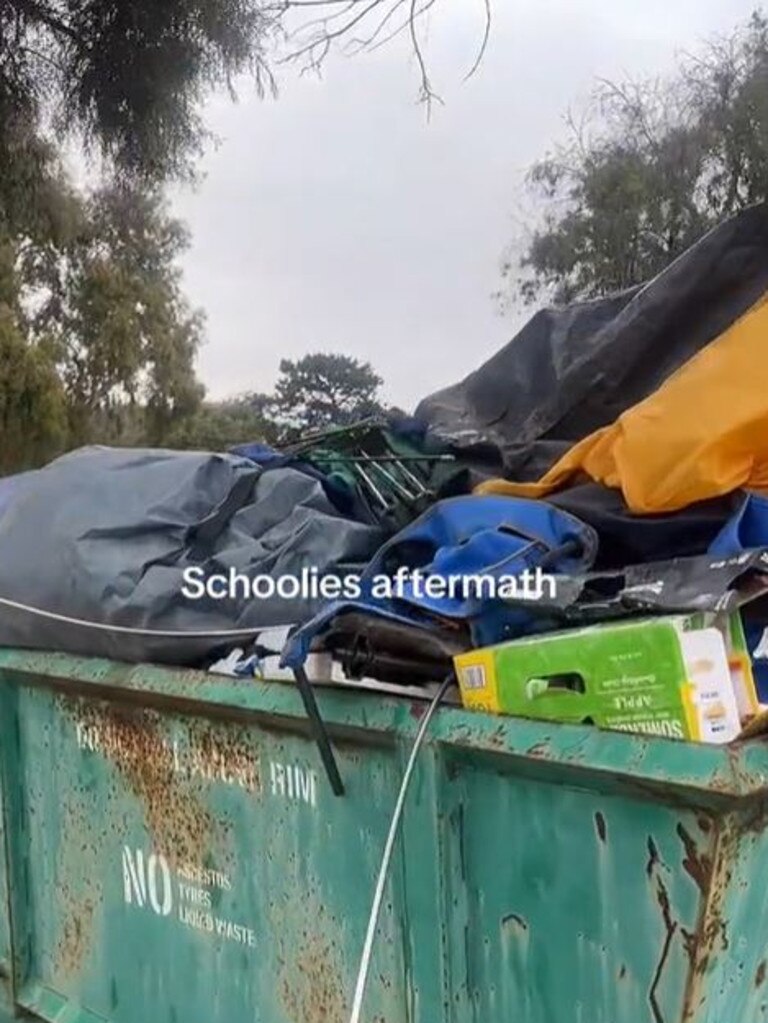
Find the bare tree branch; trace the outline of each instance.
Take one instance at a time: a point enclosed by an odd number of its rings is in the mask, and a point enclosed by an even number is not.
[[[427,106],[428,114],[434,101],[442,102],[432,85],[425,49],[419,31],[419,24],[440,0],[275,0],[266,8],[266,12],[283,20],[295,12],[299,19],[293,28],[285,28],[290,50],[281,63],[304,64],[303,70],[320,71],[324,62],[333,49],[337,49],[346,54],[373,52],[403,33],[408,33],[419,76],[419,99]],[[477,55],[465,77],[469,79],[478,71],[487,50],[492,28],[492,0],[477,0],[484,8],[484,28]],[[312,17],[302,20],[301,12],[314,12]]]
[[[407,31],[410,32],[411,24],[411,19],[410,14],[399,24],[397,28],[393,29],[387,34],[381,37],[375,44],[370,47],[371,52],[377,50],[385,46],[396,37]],[[433,7],[437,0],[427,0],[423,6],[415,12],[415,19],[419,18]],[[405,5],[411,0],[404,0]]]
[[[343,0],[344,8],[325,18],[316,19],[302,26],[302,31],[318,26],[318,32],[310,38],[308,42],[291,53],[284,61],[296,62],[308,56],[312,67],[319,67],[335,41],[344,37],[372,11],[379,7],[383,0],[370,0],[363,6],[355,0]],[[343,21],[336,27],[329,27],[333,20],[351,12],[353,8],[360,8],[358,12],[353,14],[348,20]],[[314,53],[318,50],[321,55],[318,60]],[[335,0],[329,0],[332,4]]]
[[[372,49],[384,30],[400,9],[408,3],[408,0],[396,0],[396,2],[390,7],[374,29],[371,34],[364,38],[358,37],[352,41],[356,48],[353,52],[357,53],[367,49]]]
[[[489,43],[492,25],[492,13],[491,0],[484,0],[485,8],[485,24],[483,36],[477,56],[474,63],[465,77],[465,82],[473,77],[478,70],[484,57]]]
[[[426,103],[428,117],[431,112],[431,107],[434,100],[441,102],[440,97],[435,94],[432,88],[424,56],[418,34],[416,20],[418,0],[411,0],[409,24],[413,50],[419,69],[421,81],[420,90],[420,100]],[[429,7],[435,1],[430,0]]]

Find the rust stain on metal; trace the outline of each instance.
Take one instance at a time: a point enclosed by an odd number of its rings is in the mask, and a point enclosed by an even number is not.
[[[418,701],[411,701],[409,711],[410,714],[415,720],[420,721],[428,709],[428,705],[426,703],[416,700]]]
[[[72,722],[73,740],[86,755],[97,755],[116,769],[102,776],[102,795],[112,804],[106,808],[106,820],[93,820],[98,811],[87,788],[81,784],[70,787],[62,815],[62,830],[57,853],[57,872],[60,880],[56,890],[59,925],[53,948],[55,972],[62,978],[79,972],[94,940],[95,917],[103,897],[104,837],[124,827],[123,795],[132,793],[139,802],[154,851],[165,856],[172,867],[204,862],[210,849],[214,822],[204,804],[206,786],[214,783],[232,785],[250,792],[261,792],[259,752],[246,742],[244,729],[190,717],[177,718],[152,709],[59,696],[56,707]],[[217,834],[226,836],[232,825],[223,819],[216,822]]]
[[[649,993],[649,999],[654,1018],[654,1023],[665,1023],[657,998],[657,992],[677,929],[678,924],[672,920],[669,896],[662,879],[657,875],[656,879],[657,887],[657,900],[661,910],[665,932],[665,936],[660,956],[658,961]]]
[[[706,972],[711,954],[716,951],[718,944],[723,951],[727,951],[729,944],[723,910],[725,896],[731,876],[731,868],[718,853],[718,866],[712,877],[706,901],[704,918],[700,927],[697,954],[698,961],[696,971],[700,974]]]
[[[740,829],[742,833],[755,833],[759,834],[763,832],[768,824],[768,799],[761,798],[754,801],[740,822]]]
[[[100,880],[99,864],[103,862],[103,831],[93,826],[93,808],[87,792],[79,786],[68,790],[62,807],[61,828],[56,850],[56,870],[57,882],[55,889],[58,929],[54,947],[54,970],[56,975],[64,979],[78,974],[93,943],[94,918],[97,907],[104,900]]]
[[[329,928],[325,925],[325,913],[321,910],[312,929],[304,929],[289,963],[282,961],[282,974],[280,988],[281,1000],[291,1023],[347,1023],[349,1008],[346,997],[347,990],[341,965],[341,954],[331,937]]]
[[[766,968],[767,966],[765,958],[759,965],[755,977],[755,987],[760,987],[764,983],[766,976]]]
[[[685,951],[692,967],[695,962],[696,951],[698,942],[697,934],[686,929],[681,926],[680,930]]]
[[[332,952],[329,944],[319,936],[299,950],[293,965],[296,978],[291,982],[283,978],[282,1000],[290,1019],[295,1023],[345,1023],[347,1008],[339,980],[332,967]]]
[[[679,822],[676,830],[684,846],[686,855],[682,862],[684,868],[694,881],[702,894],[705,895],[708,889],[712,872],[712,861],[705,853],[700,855],[695,840]]]
[[[724,908],[726,896],[732,879],[733,865],[741,833],[730,820],[716,826],[712,856],[692,856],[685,841],[687,861],[693,859],[704,865],[707,873],[702,875],[699,867],[694,867],[694,872],[702,881],[703,909],[693,949],[693,967],[689,975],[684,1004],[683,1023],[697,1019],[704,1000],[704,980],[713,956],[719,951],[727,951],[729,946]]]
[[[504,727],[501,725],[489,736],[488,740],[489,744],[495,747],[501,748],[506,745],[506,732]]]
[[[98,751],[114,764],[144,808],[155,851],[163,854],[174,867],[179,862],[195,862],[201,859],[207,847],[211,828],[210,815],[180,779],[173,747],[166,741],[161,731],[159,717],[151,712],[114,706],[99,709],[89,705],[82,710],[79,726],[84,729],[93,729],[92,734],[85,730],[86,742],[91,742]]]
[[[526,751],[529,756],[537,758],[543,758],[549,755],[550,749],[550,744],[548,739],[547,739],[533,745]]]
[[[91,935],[94,911],[94,903],[90,898],[86,898],[80,902],[75,902],[67,913],[56,948],[56,970],[68,975],[76,974],[80,969],[91,942]]]
[[[605,843],[607,833],[605,817],[599,810],[595,814],[595,822],[598,835],[601,842]]]
[[[216,781],[241,787],[251,792],[260,793],[262,788],[260,759],[248,744],[238,737],[231,724],[224,729],[196,719],[191,719],[187,725],[187,732],[193,755],[188,766],[188,771],[191,777],[197,776],[210,781]]]
[[[200,784],[219,782],[258,792],[261,786],[258,754],[249,749],[231,725],[223,726],[193,718],[183,718],[179,744],[170,739],[173,720],[154,710],[61,696],[57,700],[58,710],[72,722],[73,739],[85,754],[96,754],[115,766],[119,776],[104,778],[106,798],[119,800],[126,789],[140,801],[154,851],[164,854],[171,866],[202,862],[209,849],[213,823],[196,790]],[[104,837],[122,826],[112,811],[107,810],[107,819],[94,822],[95,807],[84,787],[70,788],[62,815],[62,830],[57,857],[58,884],[56,894],[60,924],[54,946],[54,969],[62,977],[78,973],[92,943],[96,911],[103,898],[102,884]]]
[[[661,865],[661,861],[659,855],[657,847],[652,836],[649,835],[647,842],[649,857],[646,867],[646,872],[648,877],[651,878],[655,867]]]

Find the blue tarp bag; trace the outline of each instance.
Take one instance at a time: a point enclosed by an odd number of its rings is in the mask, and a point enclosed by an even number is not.
[[[282,664],[295,668],[303,662],[316,638],[323,634],[338,615],[355,609],[403,623],[428,627],[453,622],[468,627],[473,645],[484,646],[536,630],[541,621],[518,601],[501,600],[493,583],[518,578],[541,567],[553,575],[583,572],[592,567],[598,548],[597,533],[578,519],[544,502],[497,496],[463,496],[440,501],[383,546],[368,565],[361,578],[361,592],[358,600],[335,602],[299,629],[286,646]],[[398,570],[419,571],[420,582],[403,576],[394,595],[385,594],[382,579],[397,580]],[[428,576],[445,580],[445,592],[430,595],[424,582]],[[485,579],[485,583],[462,585],[462,579]],[[535,576],[530,579],[530,587],[535,590]]]

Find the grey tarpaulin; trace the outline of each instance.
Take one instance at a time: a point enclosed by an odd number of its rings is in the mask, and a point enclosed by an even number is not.
[[[250,461],[230,455],[96,447],[72,452],[31,476],[0,518],[0,597],[79,619],[154,630],[204,631],[279,625],[300,621],[316,611],[320,603],[301,599],[190,600],[181,593],[184,567],[200,564],[208,574],[228,571],[231,566],[249,576],[299,574],[304,567],[316,566],[320,574],[360,571],[383,539],[377,528],[342,517],[329,502],[319,481],[288,467],[263,472]],[[130,636],[64,624],[0,605],[0,644],[105,656],[129,661],[150,660],[191,665],[233,642]]]
[[[729,326],[768,290],[768,208],[763,205],[748,209],[712,231],[647,285],[615,296],[538,312],[512,341],[462,381],[422,400],[414,414],[437,434],[464,448],[489,443],[499,450],[508,476],[525,481],[539,478],[575,442],[615,420],[624,411],[649,395],[672,373]]]

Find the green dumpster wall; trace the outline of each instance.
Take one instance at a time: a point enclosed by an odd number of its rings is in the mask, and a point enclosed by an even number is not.
[[[293,687],[54,655],[0,651],[0,786],[3,838],[0,860],[0,1022],[22,1012],[60,1023],[346,1023],[376,874],[407,754],[426,704],[368,693],[321,690],[318,698],[335,745],[347,795],[333,797],[308,732],[300,700]],[[766,842],[768,750],[759,740],[728,749],[492,717],[446,708],[437,713],[414,777],[381,918],[364,1017],[367,1023],[754,1023],[768,1019],[768,846]]]

